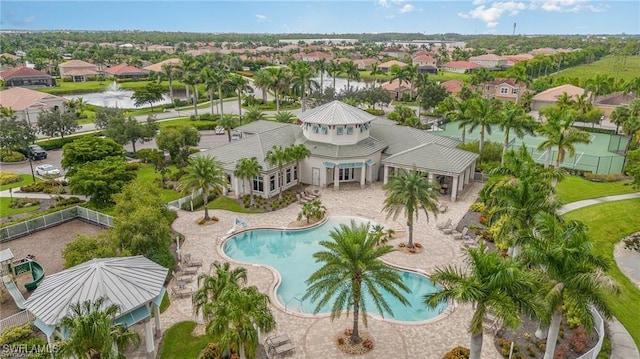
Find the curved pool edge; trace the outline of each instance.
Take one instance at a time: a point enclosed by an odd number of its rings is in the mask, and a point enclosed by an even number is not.
[[[307,226],[294,228],[273,226],[273,227],[264,226],[251,228],[245,228],[232,234],[220,238],[216,245],[216,252],[226,261],[240,265],[257,268],[264,268],[272,273],[274,280],[269,286],[267,294],[272,304],[279,310],[286,314],[305,319],[321,319],[331,317],[331,313],[307,314],[294,311],[289,311],[277,296],[277,290],[282,280],[281,276],[278,270],[269,265],[240,261],[227,256],[223,249],[224,244],[230,239],[246,231],[259,230],[284,230],[289,231],[306,230],[323,225],[328,221],[331,216],[327,215],[322,220]],[[374,320],[380,320],[399,325],[416,326],[430,324],[444,319],[450,315],[455,311],[455,306],[451,307],[451,303],[447,303],[444,309],[437,315],[429,319],[418,321],[401,321],[373,314],[367,312],[367,316]],[[408,267],[389,262],[381,257],[382,262],[390,267],[424,276],[431,280],[430,276],[427,272],[420,269]],[[348,216],[335,216],[338,217],[349,217],[360,218],[370,220],[364,217]]]

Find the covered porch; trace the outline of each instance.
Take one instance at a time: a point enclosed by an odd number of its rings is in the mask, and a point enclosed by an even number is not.
[[[348,184],[359,183],[360,188],[364,188],[366,184],[369,184],[377,180],[377,163],[371,159],[362,159],[358,160],[350,159],[352,160],[334,161],[323,161],[322,165],[323,169],[321,180],[325,187],[332,185],[334,189],[338,190],[341,184]]]

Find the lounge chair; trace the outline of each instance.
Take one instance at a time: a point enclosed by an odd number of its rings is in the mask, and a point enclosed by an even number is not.
[[[469,227],[464,227],[462,231],[463,232],[453,232],[452,235],[454,239],[459,240],[469,240],[470,237],[469,236],[467,233],[469,229],[467,228]]]
[[[285,343],[281,345],[274,348],[273,349],[276,355],[282,355],[289,354],[295,352],[295,347],[292,343],[288,342],[290,343]]]
[[[448,209],[448,205],[444,203],[441,203],[440,201],[438,209],[440,213],[445,213]]]
[[[303,197],[301,193],[297,193],[296,196],[298,200],[299,203],[303,204],[309,202],[309,200],[307,198]]]
[[[191,254],[188,253],[184,255],[183,263],[187,265],[187,267],[199,267],[203,265],[203,261],[201,260],[196,260],[192,258]]]
[[[190,297],[192,294],[192,290],[188,288],[184,288],[182,289],[174,286],[174,287],[171,288],[171,292],[172,296],[181,298]]]
[[[184,267],[179,264],[177,264],[177,268],[180,275],[194,275],[198,273],[198,271],[197,267]]]
[[[288,335],[286,334],[282,334],[280,335],[274,336],[267,338],[265,342],[266,346],[270,349],[273,349],[286,343],[290,343],[290,339]]]
[[[175,280],[177,281],[184,282],[188,283],[194,280],[194,276],[192,275],[178,275],[174,272],[172,275]]]
[[[451,228],[452,226],[452,219],[450,218],[445,222],[443,222],[436,225],[438,229],[443,230],[447,228]]]
[[[305,195],[309,198],[313,198],[314,199],[318,198],[320,196],[319,192],[315,193],[313,193],[310,191],[304,190]]]

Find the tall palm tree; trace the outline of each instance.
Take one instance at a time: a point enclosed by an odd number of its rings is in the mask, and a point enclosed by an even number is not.
[[[437,106],[437,112],[442,114],[447,119],[451,121],[458,121],[458,126],[461,130],[461,141],[464,145],[466,136],[466,123],[471,117],[472,97],[466,100],[461,101],[456,99],[453,97],[448,97]]]
[[[261,89],[262,93],[263,101],[265,104],[267,101],[267,95],[271,85],[272,81],[272,75],[270,71],[266,68],[258,70],[254,75],[253,83],[257,88]]]
[[[410,64],[404,68],[404,70],[406,74],[407,80],[410,86],[410,100],[413,100],[414,88],[414,84],[418,78],[418,74],[417,67]]]
[[[408,77],[408,74],[405,68],[400,66],[396,64],[394,64],[389,68],[389,72],[392,77],[392,81],[394,80],[398,80],[398,85],[396,93],[396,100],[400,101],[402,99],[400,89],[403,82],[409,83]]]
[[[299,61],[297,62],[293,62],[290,66],[292,70],[292,83],[294,86],[299,88],[300,96],[300,100],[302,108],[303,113],[306,109],[306,105],[305,98],[307,90],[311,90],[318,87],[317,82],[313,78],[316,74],[315,70],[312,66],[305,62]]]
[[[182,62],[180,66],[180,69],[182,73],[182,81],[186,86],[186,93],[188,98],[190,95],[188,90],[192,90],[192,101],[194,105],[194,109],[196,120],[198,117],[197,110],[198,92],[197,86],[201,83],[200,72],[200,65],[198,60],[193,56],[188,56],[182,57]]]
[[[537,216],[535,228],[527,245],[523,250],[522,257],[529,266],[546,278],[547,283],[541,288],[547,312],[551,317],[544,359],[553,359],[560,323],[562,319],[565,304],[572,307],[572,314],[576,316],[589,332],[593,327],[594,322],[590,309],[592,305],[608,319],[611,313],[604,299],[606,294],[619,294],[619,288],[605,273],[608,268],[608,263],[606,258],[594,252],[593,242],[588,238],[585,225],[577,221],[564,221],[553,214],[543,214]]]
[[[374,88],[377,81],[377,80],[376,76],[379,75],[383,74],[382,70],[378,68],[378,64],[377,63],[373,63],[372,65],[371,63],[371,70],[369,74],[374,77]]]
[[[120,309],[116,304],[108,305],[102,296],[94,301],[86,301],[82,303],[75,303],[70,306],[70,313],[61,320],[60,326],[69,332],[69,338],[61,343],[59,354],[66,358],[114,359],[120,357],[114,348],[121,352],[131,345],[137,347],[140,343],[140,336],[135,332],[129,331],[124,324],[115,324],[115,318]]]
[[[224,105],[223,93],[222,89],[226,82],[229,80],[230,72],[229,68],[225,64],[218,63],[218,65],[213,68],[215,81],[217,85],[218,93],[218,99],[220,107],[220,116],[224,116],[223,103]]]
[[[342,66],[338,62],[334,61],[330,61],[328,65],[327,66],[327,73],[332,77],[333,81],[333,85],[334,93],[337,92],[336,85],[336,77],[340,75],[344,71]]]
[[[523,107],[515,103],[508,101],[503,104],[498,119],[498,123],[499,129],[505,133],[505,137],[503,146],[503,150],[501,162],[504,164],[504,159],[507,152],[510,140],[510,134],[512,130],[516,137],[522,139],[525,134],[533,135],[536,125],[535,120],[529,115],[525,111]]]
[[[209,273],[201,273],[198,277],[198,288],[193,296],[192,301],[195,314],[198,315],[201,311],[205,321],[209,321],[215,316],[214,303],[219,300],[222,293],[229,288],[239,287],[247,282],[247,270],[243,267],[238,267],[231,269],[229,261],[222,263],[218,261],[214,261],[210,267]]]
[[[481,155],[483,152],[485,137],[485,132],[490,135],[492,126],[494,124],[498,122],[501,103],[498,99],[490,99],[479,97],[475,97],[468,101],[471,101],[470,116],[462,120],[463,123],[470,133],[478,127],[480,128],[479,151]]]
[[[575,153],[575,144],[580,143],[588,144],[590,141],[590,135],[586,132],[573,127],[573,123],[575,120],[575,112],[572,110],[564,109],[556,105],[544,108],[540,111],[547,121],[539,127],[538,132],[547,138],[538,146],[539,151],[543,149],[548,151],[545,167],[549,167],[551,151],[553,147],[557,147],[557,154],[555,166],[557,171],[564,160],[566,152],[573,157]],[[556,181],[552,182],[555,188]]]
[[[324,91],[324,74],[327,70],[328,63],[327,63],[325,58],[320,58],[313,63],[313,68],[314,66],[315,71],[320,73],[320,90],[322,94]]]
[[[408,171],[404,169],[398,169],[398,173],[392,175],[389,179],[388,183],[383,186],[386,198],[384,202],[383,211],[387,213],[387,217],[393,217],[394,221],[402,212],[406,218],[409,235],[407,248],[413,248],[413,230],[414,220],[417,221],[419,212],[424,211],[428,223],[430,211],[436,218],[439,206],[436,184],[429,181],[427,173],[421,172],[414,167],[412,171]]]
[[[259,163],[256,157],[250,158],[243,158],[239,160],[236,164],[234,175],[242,180],[243,194],[246,193],[244,188],[245,180],[252,181],[254,178],[259,176],[262,170],[262,167]],[[250,182],[250,199],[251,197],[250,205],[254,206],[253,184]]]
[[[270,80],[269,87],[274,92],[276,103],[276,111],[279,112],[280,110],[280,95],[286,92],[291,82],[291,73],[289,67],[270,67],[266,69],[270,73],[269,80]]]
[[[309,286],[303,298],[309,298],[313,301],[319,300],[313,313],[317,313],[332,300],[331,320],[338,319],[345,309],[348,315],[353,310],[353,324],[351,338],[351,343],[358,343],[362,341],[359,335],[359,318],[361,313],[363,324],[367,325],[365,294],[372,298],[377,310],[382,314],[387,313],[394,314],[381,293],[381,288],[405,305],[408,303],[402,292],[410,292],[398,273],[379,259],[394,250],[391,246],[376,246],[377,238],[369,234],[370,226],[352,221],[350,225],[342,224],[330,232],[331,241],[321,241],[320,245],[326,250],[314,253],[313,258],[324,265],[311,275],[306,282]]]
[[[211,113],[214,114],[215,112],[215,104],[214,97],[217,91],[218,80],[215,73],[213,69],[208,67],[206,67],[201,70],[200,75],[203,81],[205,86],[205,90],[209,93],[209,100],[211,108]]]
[[[302,169],[300,165],[301,161],[307,158],[311,155],[310,151],[304,144],[300,143],[301,144],[293,144],[287,147],[285,150],[288,151],[288,156],[291,161],[296,161],[296,166],[298,173],[298,184],[300,184],[302,176]]]
[[[570,97],[567,92],[563,92],[557,99],[555,104],[559,107],[563,109],[571,109],[575,107],[575,102],[571,95]]]
[[[518,260],[511,258],[504,258],[497,252],[487,250],[483,241],[478,248],[471,248],[465,249],[464,258],[468,268],[450,266],[443,268],[437,268],[431,276],[432,280],[440,284],[445,289],[425,296],[425,304],[432,307],[449,300],[473,305],[474,311],[469,327],[469,331],[471,335],[469,359],[477,359],[481,357],[483,338],[483,320],[490,311],[504,323],[511,327],[516,327],[520,323],[519,313],[534,314],[538,311],[533,295],[535,289],[533,276],[522,268],[522,264]]]
[[[349,61],[342,64],[343,70],[344,72],[347,77],[347,91],[350,91],[350,81],[359,81],[360,79],[360,74],[357,66],[353,61]]]
[[[249,82],[244,76],[234,73],[229,75],[229,81],[235,89],[237,93],[237,97],[239,113],[239,125],[242,125],[242,94],[246,91],[250,90]]]
[[[614,78],[603,74],[598,74],[586,80],[584,85],[585,91],[591,91],[591,100],[593,101],[597,95],[598,96],[608,94],[614,91]]]
[[[260,120],[266,120],[266,116],[264,112],[260,110],[261,109],[256,106],[251,106],[245,114],[245,120],[248,122],[252,122]]]
[[[213,156],[207,155],[205,156],[198,156],[191,159],[184,176],[180,178],[178,186],[185,194],[192,191],[201,189],[203,198],[204,208],[204,221],[210,220],[208,209],[208,197],[212,191],[217,191],[221,192],[227,184],[227,177],[221,164]]]
[[[162,65],[162,69],[163,71],[166,75],[168,79],[169,84],[169,95],[172,105],[174,102],[174,98],[172,82],[175,74],[175,66],[174,68],[173,63],[170,62]]]
[[[270,166],[278,168],[278,173],[277,177],[279,190],[278,197],[280,199],[282,198],[283,180],[283,169],[284,165],[290,162],[289,154],[284,147],[278,145],[273,147],[266,155],[265,160]]]
[[[627,106],[617,106],[612,112],[610,116],[610,119],[612,123],[616,124],[616,134],[617,134],[620,126],[625,124],[629,119],[631,116],[631,112]]]
[[[218,125],[224,129],[227,133],[228,137],[228,142],[231,142],[231,130],[235,127],[236,123],[235,117],[230,114],[226,114],[228,115],[222,115],[219,120]]]

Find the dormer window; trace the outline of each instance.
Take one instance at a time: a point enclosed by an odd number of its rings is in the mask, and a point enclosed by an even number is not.
[[[508,88],[504,87],[503,86],[500,90],[501,94],[508,94]]]
[[[327,135],[328,131],[328,127],[326,126],[322,126],[321,130],[321,134],[326,135]]]
[[[512,94],[518,94],[519,90],[518,92],[518,88],[513,88],[512,90]]]
[[[337,127],[337,135],[343,135],[344,131],[344,127],[340,126],[341,127]]]
[[[312,133],[317,134],[319,131],[319,127],[317,125],[313,125],[312,128]]]
[[[350,126],[351,127],[347,127],[347,135],[353,135],[354,129],[354,128]]]

